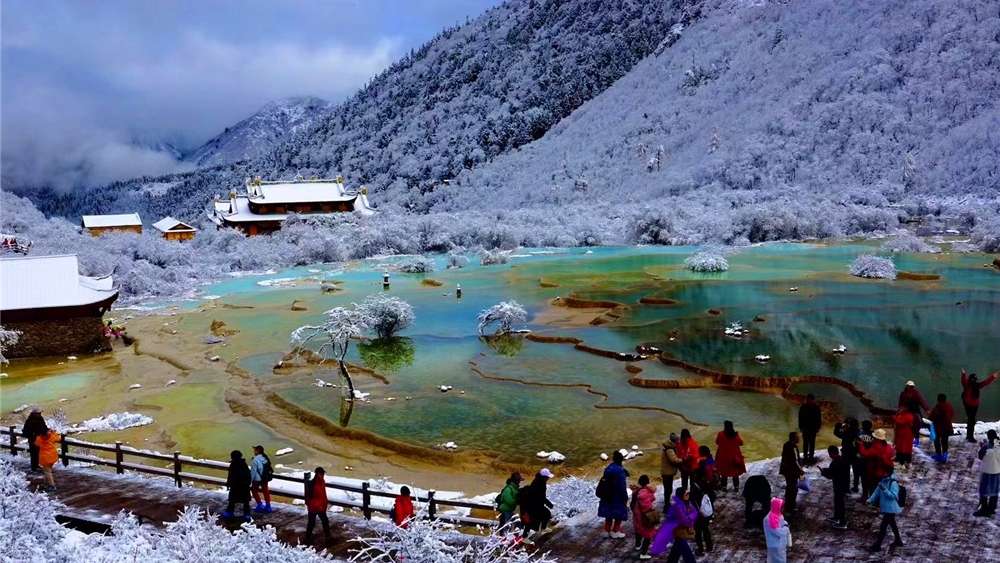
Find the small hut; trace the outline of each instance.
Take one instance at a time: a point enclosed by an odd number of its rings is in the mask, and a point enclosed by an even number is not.
[[[191,239],[196,235],[197,229],[172,217],[168,216],[153,224],[153,228],[160,232],[165,239],[172,240],[182,241]]]
[[[138,213],[130,214],[102,215],[84,215],[82,218],[82,226],[89,231],[91,235],[98,236],[106,232],[115,231],[142,233],[142,222]]]

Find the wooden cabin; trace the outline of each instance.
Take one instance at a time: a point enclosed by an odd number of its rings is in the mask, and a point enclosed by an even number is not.
[[[91,235],[98,236],[106,232],[116,231],[142,233],[143,228],[141,220],[138,213],[130,214],[102,215],[84,215],[82,218],[82,224],[83,228],[88,230]]]
[[[168,216],[153,224],[153,228],[160,232],[165,239],[170,240],[182,241],[191,239],[195,236],[197,229],[171,217]]]
[[[8,358],[53,356],[110,351],[110,344],[104,334],[102,318],[119,295],[111,276],[97,278],[79,275],[77,255],[58,255],[9,258],[0,259],[0,315],[5,329],[20,331],[19,341],[4,352]]]

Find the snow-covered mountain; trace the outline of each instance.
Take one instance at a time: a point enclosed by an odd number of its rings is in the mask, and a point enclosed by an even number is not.
[[[909,215],[938,216],[943,206],[975,195],[993,203],[973,203],[962,219],[964,229],[995,215],[1000,201],[1000,35],[1000,16],[993,0],[883,0],[876,2],[821,0],[624,0],[511,0],[461,27],[448,29],[386,70],[355,96],[330,110],[315,126],[256,159],[156,180],[173,186],[166,192],[145,189],[152,179],[121,183],[92,192],[70,194],[38,205],[44,212],[68,214],[139,211],[151,216],[198,217],[213,194],[240,184],[247,175],[289,179],[293,174],[344,175],[350,185],[366,184],[380,209],[422,213],[494,213],[513,224],[512,212],[543,217],[591,214],[594,231],[573,233],[574,241],[619,240],[622,221],[638,242],[737,242],[887,232]],[[600,229],[617,230],[614,237],[600,235]]]
[[[258,112],[234,125],[226,128],[224,132],[209,140],[182,159],[199,167],[233,163],[259,157],[273,150],[279,145],[290,140],[295,133],[311,129],[332,107],[331,102],[315,97],[294,97],[271,102],[262,107]]]

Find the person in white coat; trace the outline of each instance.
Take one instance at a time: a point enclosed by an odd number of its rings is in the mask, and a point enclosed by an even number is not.
[[[978,517],[988,517],[996,514],[998,498],[1000,494],[1000,439],[996,430],[990,429],[987,433],[987,439],[980,443],[978,456],[981,461],[980,471],[981,475],[979,487],[980,504],[979,509],[972,515]]]
[[[792,546],[792,539],[788,525],[782,514],[785,501],[779,498],[771,498],[771,510],[764,520],[763,527],[767,548],[767,563],[787,563],[787,549]]]

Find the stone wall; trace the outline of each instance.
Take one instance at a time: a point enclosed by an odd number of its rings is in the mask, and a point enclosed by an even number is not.
[[[102,319],[97,317],[79,317],[68,319],[31,321],[10,323],[5,323],[4,327],[9,330],[17,330],[21,332],[17,344],[4,354],[9,358],[57,356],[106,352],[111,350],[110,343],[103,333]]]

